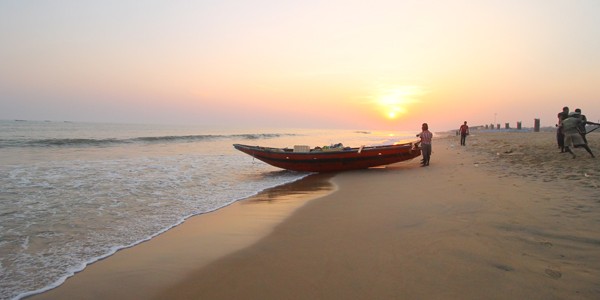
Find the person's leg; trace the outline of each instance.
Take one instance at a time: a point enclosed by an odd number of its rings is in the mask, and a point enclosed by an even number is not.
[[[592,158],[596,158],[595,157],[591,150],[587,144],[583,144],[582,147],[585,148],[586,151],[590,154]]]
[[[430,149],[430,145],[424,144],[423,143],[422,154],[423,157],[422,166],[426,166],[427,165],[429,161]]]
[[[573,140],[573,134],[563,134],[564,137],[563,142],[564,152],[568,152],[569,153],[575,158],[576,156],[572,150],[571,151],[571,146],[575,148],[575,144]]]
[[[564,149],[564,151],[570,153],[574,159],[575,157],[576,159],[576,155],[572,151],[569,146],[565,146]]]
[[[561,153],[565,152],[565,146],[564,137],[565,139],[563,132],[562,134],[562,130],[559,128],[557,131],[557,135],[558,147],[561,151]]]

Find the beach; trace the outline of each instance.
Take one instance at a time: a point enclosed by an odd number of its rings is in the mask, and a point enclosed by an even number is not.
[[[421,168],[417,159],[381,168],[312,176],[228,206],[217,211],[193,217],[182,224],[148,241],[121,251],[89,266],[57,288],[30,299],[391,299],[600,299],[600,207],[598,187],[600,183],[600,163],[581,149],[576,149],[577,159],[558,152],[554,132],[472,132],[464,148],[460,146],[458,137],[437,135],[434,139],[431,166]],[[590,148],[600,154],[600,135],[589,134]]]

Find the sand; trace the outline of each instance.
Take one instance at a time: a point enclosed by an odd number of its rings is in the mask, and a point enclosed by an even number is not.
[[[233,205],[218,212],[197,217],[151,241],[121,252],[92,266],[70,279],[62,286],[37,298],[190,299],[600,299],[600,195],[597,188],[600,183],[600,160],[590,158],[583,149],[576,149],[577,159],[558,152],[553,132],[494,133],[472,132],[465,147],[458,146],[458,137],[435,138],[430,167],[420,167],[417,160],[374,169],[339,173],[330,178],[318,178],[307,186],[334,184],[335,188],[326,196],[298,197],[299,204],[281,214],[261,229],[249,229],[224,239],[222,232],[198,234],[205,226],[193,226],[194,222],[244,223],[243,227],[261,222],[259,217],[243,217],[247,208],[269,206]],[[591,149],[597,144],[600,155],[600,135],[590,134]],[[285,192],[272,197],[276,204]],[[152,276],[139,275],[155,270]],[[207,235],[213,238],[206,246]]]

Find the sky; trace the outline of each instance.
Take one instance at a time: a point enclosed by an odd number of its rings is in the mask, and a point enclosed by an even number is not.
[[[399,130],[419,130],[421,123],[427,122],[434,131],[456,129],[466,120],[470,126],[495,123],[532,127],[535,119],[540,119],[542,126],[555,126],[557,113],[564,107],[580,108],[590,121],[600,120],[600,17],[600,0],[510,0],[384,1],[322,0],[284,1],[280,0],[134,1],[21,1],[3,0],[0,4],[0,119],[167,124],[194,124],[211,126]]]

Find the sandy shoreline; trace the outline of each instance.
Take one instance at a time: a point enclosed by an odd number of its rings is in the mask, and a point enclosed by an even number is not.
[[[328,180],[332,175],[328,174],[315,174],[295,182],[269,189],[257,195],[210,213],[191,217],[182,224],[148,241],[127,249],[121,250],[109,257],[87,266],[84,270],[67,279],[63,284],[52,290],[25,299],[149,299],[171,286],[185,279],[189,273],[213,261],[250,245],[270,233],[275,225],[279,223],[306,202],[330,192],[335,188]]]
[[[63,286],[34,298],[56,299],[68,297],[82,299],[139,299],[152,297],[158,299],[600,299],[600,208],[598,189],[600,174],[599,161],[588,158],[584,150],[577,149],[578,159],[558,153],[553,133],[475,133],[467,139],[467,147],[460,147],[456,137],[435,139],[431,167],[421,168],[416,160],[382,168],[336,174],[331,180],[339,190],[288,211],[295,211],[282,223],[249,232],[260,232],[259,243],[248,242],[248,233],[230,235],[230,243],[247,240],[228,252],[190,242],[202,227],[188,222],[158,238],[114,255],[68,280]],[[228,223],[244,214],[247,208],[240,205],[195,218]],[[190,261],[174,254],[168,246],[192,254]],[[600,135],[590,137],[591,148],[600,147]],[[191,272],[175,276],[182,265],[192,265]],[[217,252],[211,258],[198,262],[194,256],[204,257],[206,252]],[[329,186],[325,177],[308,184]],[[251,217],[251,224],[261,223]],[[279,199],[285,192],[274,197]]]

